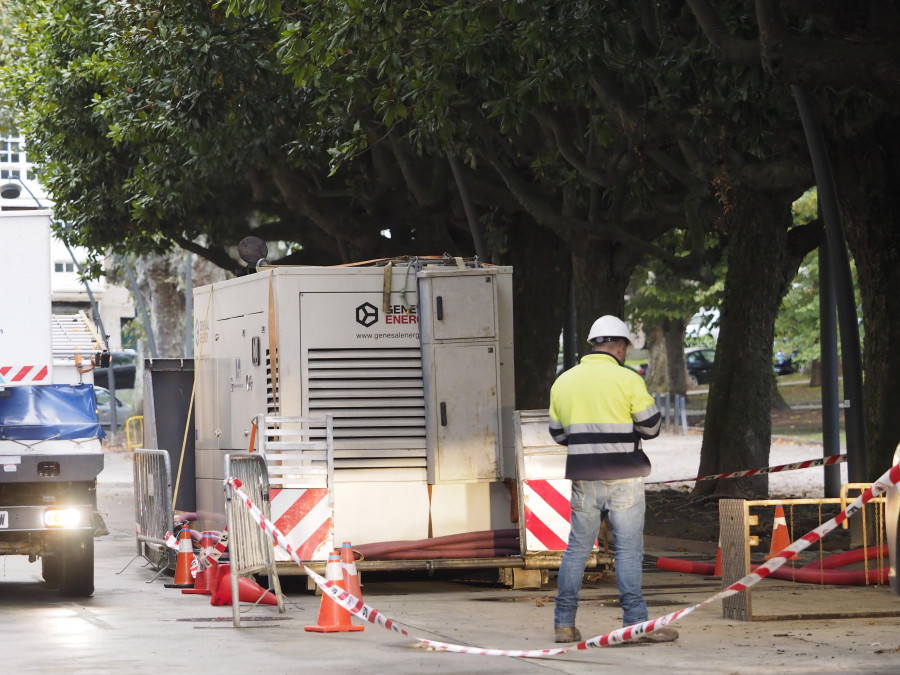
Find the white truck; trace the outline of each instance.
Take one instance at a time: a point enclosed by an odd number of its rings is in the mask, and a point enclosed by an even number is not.
[[[0,210],[0,399],[0,555],[25,555],[33,562],[41,558],[43,578],[66,596],[87,597],[94,592],[94,536],[106,531],[96,507],[96,478],[103,468],[101,439],[104,435],[97,416],[93,385],[85,379],[86,364],[103,353],[103,349],[68,355],[71,366],[54,361],[51,297],[50,221],[52,214],[49,210]]]

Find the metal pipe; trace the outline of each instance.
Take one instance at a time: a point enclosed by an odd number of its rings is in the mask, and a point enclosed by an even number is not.
[[[575,283],[574,278],[571,278],[567,292],[563,330],[563,370],[567,370],[578,363],[577,314],[575,300]]]
[[[186,358],[193,358],[193,300],[192,277],[192,259],[191,252],[186,250],[185,277],[185,354]]]
[[[845,406],[845,420],[848,462],[848,477],[851,482],[860,482],[868,480],[868,458],[866,452],[866,441],[861,359],[858,326],[847,247],[838,203],[836,186],[825,146],[824,137],[810,99],[804,88],[793,84],[791,88],[797,105],[809,149],[818,188],[818,198],[828,243],[828,261],[833,277],[841,339]]]
[[[838,385],[837,358],[837,326],[834,289],[828,257],[828,245],[827,240],[819,247],[819,306],[822,386],[821,391],[822,412],[823,456],[827,457],[840,454]],[[840,497],[841,478],[839,465],[833,465],[824,468],[824,497]]]

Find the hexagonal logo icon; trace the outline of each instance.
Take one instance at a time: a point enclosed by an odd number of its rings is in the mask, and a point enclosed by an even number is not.
[[[378,321],[378,308],[368,302],[366,302],[356,308],[356,322],[366,327],[370,327]]]

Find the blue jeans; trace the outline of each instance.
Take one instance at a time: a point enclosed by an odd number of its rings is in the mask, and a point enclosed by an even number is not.
[[[558,577],[558,593],[556,597],[554,620],[555,626],[574,626],[579,594],[587,560],[600,531],[604,511],[608,512],[615,542],[615,570],[621,605],[624,613],[623,627],[648,620],[648,611],[642,592],[643,531],[645,507],[643,477],[609,481],[572,481],[571,512],[571,529],[567,547],[562,559]]]

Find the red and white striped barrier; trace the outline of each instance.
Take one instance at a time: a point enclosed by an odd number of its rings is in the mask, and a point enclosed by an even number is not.
[[[0,384],[26,384],[38,382],[42,382],[47,379],[49,373],[49,369],[47,365],[0,365]]]
[[[644,483],[648,485],[711,480],[768,474],[813,467],[835,465],[846,461],[846,454],[840,454],[818,459],[804,461],[763,468],[730,472],[714,475],[710,475],[692,478],[648,482]]]
[[[270,511],[272,520],[303,560],[327,560],[328,554],[334,547],[332,537],[332,511],[328,504],[328,488],[270,488]],[[282,555],[277,555],[276,560],[289,560]],[[283,554],[280,549],[277,554]]]
[[[567,479],[554,479],[550,480],[528,479],[522,481],[525,524],[526,551],[557,551],[566,549],[570,528],[571,507],[569,503],[571,495],[571,481]]]
[[[287,543],[283,536],[240,489],[241,483],[235,479],[227,479],[226,482],[249,510],[252,516],[268,536],[278,545],[285,549],[294,561],[301,565],[324,593],[328,593],[334,601],[361,619],[419,641],[438,650],[478,655],[529,658],[553,656],[573,651],[625,642],[637,638],[683,618],[699,608],[748,589],[783,565],[789,557],[804,550],[822,538],[876,497],[882,494],[900,481],[900,463],[890,468],[864,492],[835,517],[794,542],[781,552],[746,576],[702,602],[663,616],[597,636],[568,647],[534,650],[510,650],[488,649],[445,643],[415,636],[396,622],[386,617],[361,600],[307,568]]]

